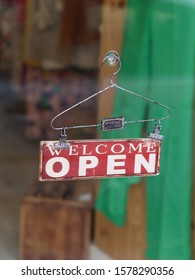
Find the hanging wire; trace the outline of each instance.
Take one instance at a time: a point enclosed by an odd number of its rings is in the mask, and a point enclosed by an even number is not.
[[[81,101],[66,109],[57,115],[52,119],[50,124],[51,124],[52,129],[57,130],[66,131],[64,130],[68,129],[87,128],[100,127],[103,125],[100,123],[97,124],[79,125],[70,126],[56,127],[53,124],[55,120],[64,114],[82,104],[108,90],[111,88],[116,88],[137,97],[142,99],[148,102],[150,102],[167,110],[168,114],[165,117],[146,119],[125,121],[124,124],[142,123],[145,122],[155,122],[160,123],[160,121],[170,118],[171,112],[170,108],[166,106],[161,103],[143,96],[139,94],[129,90],[117,85],[117,84],[113,82],[113,77],[118,74],[121,68],[121,61],[119,55],[116,51],[109,51],[106,55],[101,64],[102,66],[105,62],[111,66],[115,66],[118,65],[118,69],[110,75],[110,85]]]

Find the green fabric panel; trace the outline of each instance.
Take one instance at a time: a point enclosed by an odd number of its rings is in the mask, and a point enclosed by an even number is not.
[[[127,11],[122,58],[122,68],[119,78],[119,84],[123,86],[169,106],[172,110],[172,115],[169,120],[162,122],[163,127],[162,133],[165,137],[162,148],[160,176],[147,178],[147,246],[146,257],[150,259],[191,259],[191,225],[192,147],[192,123],[194,79],[194,36],[195,4],[191,1],[172,0],[128,1]],[[127,194],[130,184],[137,182],[133,177],[128,179],[121,179],[103,180],[97,201],[97,208],[116,224],[120,226],[124,224],[126,212]],[[124,116],[128,119],[139,119],[144,117],[146,105],[134,97],[129,96],[117,92],[113,115],[118,116]],[[107,138],[126,138],[141,137],[143,124],[128,126],[122,131],[115,131],[101,136]],[[166,111],[152,104],[148,106],[149,110],[148,117],[163,116]],[[153,125],[147,125],[147,132],[152,131]]]
[[[148,47],[147,49],[148,41],[149,14],[150,8],[149,1],[139,0],[129,0],[127,4],[124,37],[124,41],[121,59],[122,63],[122,68],[119,74],[118,84],[123,87],[131,90],[146,96],[148,89]],[[101,181],[101,187],[99,191],[96,203],[96,208],[103,213],[116,225],[121,226],[125,223],[127,199],[128,190],[131,184],[139,182],[139,177],[130,177],[132,178],[114,179],[105,179]],[[146,102],[123,91],[117,91],[115,94],[115,98],[113,112],[113,116],[119,117],[120,116],[124,116],[126,120],[134,120],[143,119],[145,114]],[[143,126],[143,124],[135,124],[125,126],[125,129],[116,131],[102,133],[100,137],[113,139],[120,138],[133,138],[140,137]]]
[[[148,246],[146,254],[149,259],[191,259],[191,219],[192,165],[192,125],[194,78],[194,59],[195,43],[194,39],[195,3],[189,4],[189,1],[176,1],[172,0],[168,1],[154,1],[155,5],[151,20],[151,33],[152,41],[151,60],[152,78],[150,92],[150,97],[169,106],[172,110],[172,117],[167,121],[163,122],[163,128],[162,133],[165,137],[162,148],[161,165],[161,175],[154,178],[148,178],[147,183],[147,244]],[[159,113],[158,107],[150,106],[150,117]]]

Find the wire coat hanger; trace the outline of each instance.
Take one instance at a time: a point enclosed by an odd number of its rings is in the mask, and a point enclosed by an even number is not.
[[[160,136],[160,132],[161,128],[160,121],[167,119],[170,117],[171,112],[170,108],[166,106],[161,103],[143,96],[139,94],[124,88],[118,85],[113,81],[113,77],[118,74],[121,68],[121,61],[119,55],[116,51],[112,50],[107,53],[101,64],[102,66],[106,62],[108,65],[113,66],[119,65],[117,71],[113,72],[110,78],[110,85],[86,98],[66,109],[57,115],[52,119],[50,124],[52,129],[61,131],[60,135],[60,139],[59,148],[68,148],[68,143],[66,143],[67,138],[66,129],[74,129],[90,127],[90,128],[95,127],[101,127],[102,130],[107,130],[120,129],[124,127],[124,125],[128,124],[148,122],[155,122],[154,132],[149,135],[152,138],[162,140],[164,136]],[[128,93],[134,96],[142,99],[148,102],[150,102],[167,110],[169,112],[166,116],[159,118],[146,119],[136,120],[132,120],[124,121],[124,118],[107,118],[103,119],[101,123],[96,124],[80,125],[67,126],[59,127],[55,127],[53,124],[56,119],[73,109],[85,102],[101,94],[110,89],[111,88],[116,88],[120,90]]]

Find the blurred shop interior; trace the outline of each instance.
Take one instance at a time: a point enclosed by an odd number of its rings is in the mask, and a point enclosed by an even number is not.
[[[0,0],[0,112],[1,116],[0,159],[0,259],[167,259],[195,259],[195,238],[193,156],[194,145],[193,140],[195,41],[195,5],[194,1],[174,0],[52,0]],[[78,180],[47,182],[38,182],[40,140],[59,140],[59,131],[53,130],[50,125],[51,120],[59,113],[109,85],[109,79],[114,70],[106,65],[100,65],[106,53],[111,50],[115,50],[120,54],[122,66],[116,82],[122,86],[170,107],[172,112],[170,119],[161,122],[162,128],[161,133],[164,137],[162,148],[160,175],[155,177],[91,180]],[[122,116],[129,120],[149,119],[163,116],[166,112],[157,106],[110,89],[108,92],[95,97],[75,108],[59,119],[56,125],[65,126],[99,123],[103,117]],[[153,124],[136,123],[121,130],[103,133],[96,128],[73,129],[68,131],[68,139],[125,138],[145,138],[153,129]]]

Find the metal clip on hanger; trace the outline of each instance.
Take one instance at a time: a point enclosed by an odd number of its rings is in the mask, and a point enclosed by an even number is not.
[[[55,146],[56,149],[68,149],[70,145],[67,141],[67,137],[66,130],[71,129],[91,127],[101,127],[101,130],[107,131],[111,130],[115,130],[124,128],[124,125],[128,124],[148,122],[155,122],[154,129],[153,133],[149,133],[149,138],[157,139],[159,140],[163,140],[163,136],[159,134],[161,129],[160,121],[166,119],[170,117],[171,112],[170,108],[154,100],[148,98],[136,93],[117,85],[113,80],[113,77],[120,71],[121,67],[121,61],[118,53],[112,50],[107,53],[101,64],[102,66],[106,62],[108,65],[113,66],[119,65],[117,71],[113,72],[110,78],[110,85],[79,102],[68,108],[57,115],[51,120],[51,125],[52,129],[61,131],[60,136],[60,141]],[[101,123],[88,125],[79,125],[71,126],[55,127],[53,124],[56,119],[69,111],[85,102],[102,93],[106,91],[111,88],[116,88],[131,94],[132,95],[140,98],[166,109],[168,113],[165,117],[148,119],[138,120],[134,120],[124,121],[124,117],[108,118],[103,118]]]

